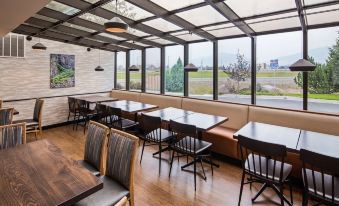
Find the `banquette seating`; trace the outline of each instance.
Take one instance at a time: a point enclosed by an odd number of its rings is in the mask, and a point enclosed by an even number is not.
[[[234,133],[250,121],[265,123],[300,129],[301,129],[335,135],[339,136],[339,117],[335,115],[330,115],[301,111],[291,110],[249,105],[197,99],[190,98],[144,93],[119,90],[113,90],[111,96],[116,98],[142,102],[145,103],[157,105],[161,108],[169,107],[173,107],[209,114],[229,117],[228,121],[214,128],[203,134],[203,139],[213,143],[212,151],[236,159],[240,159],[240,155],[238,151],[238,145],[237,140],[232,137]],[[300,176],[301,172],[301,164],[299,155],[292,153],[288,153],[286,161],[289,163],[293,164],[292,176]]]

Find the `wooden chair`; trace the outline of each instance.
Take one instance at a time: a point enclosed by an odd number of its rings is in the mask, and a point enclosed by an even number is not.
[[[161,153],[167,150],[169,150],[170,142],[172,139],[172,133],[169,131],[161,128],[162,124],[161,118],[159,117],[155,117],[147,115],[143,113],[141,115],[140,123],[141,129],[141,133],[139,137],[143,140],[142,153],[141,151],[140,163],[141,165],[144,150],[145,146],[158,145],[159,149],[159,151],[153,154],[153,156],[157,154],[159,154],[159,173],[160,175],[161,167]],[[163,148],[163,144],[167,144],[165,148]],[[150,144],[146,145],[146,142]]]
[[[85,133],[87,125],[87,122],[93,118],[96,114],[96,111],[89,108],[89,106],[85,100],[77,99],[76,100],[76,101],[79,113],[76,126],[76,130],[77,130],[79,122],[81,119],[84,120],[84,133]]]
[[[5,125],[11,124],[12,122],[13,117],[13,113],[14,109],[12,108],[3,108],[1,109],[0,107],[0,126]]]
[[[106,167],[105,176],[100,177],[104,184],[104,188],[84,199],[74,205],[79,206],[113,205],[118,203],[122,199],[126,196],[128,198],[130,206],[134,206],[134,171],[136,155],[138,144],[138,138],[135,136],[112,128],[108,140],[108,145],[107,160]]]
[[[136,127],[138,124],[139,123],[122,117],[122,110],[119,108],[108,107],[109,122],[108,124],[110,128],[119,129],[117,130],[127,131],[136,128]]]
[[[284,201],[289,205],[293,205],[292,187],[290,182],[288,178],[292,170],[292,165],[285,163],[284,160],[287,154],[286,146],[264,142],[252,139],[239,135],[238,138],[238,144],[239,142],[243,169],[240,191],[238,205],[240,205],[243,188],[244,184],[250,184],[250,187],[254,181],[255,182],[262,183],[262,187],[252,200],[253,203],[259,196],[267,187],[271,187],[279,196],[281,200],[281,205],[284,205]],[[283,187],[285,183],[289,183],[290,190],[291,202],[289,202],[283,193]],[[245,177],[247,174],[249,177],[248,182],[245,182]]]
[[[84,160],[79,160],[78,162],[92,173],[93,175],[98,176],[101,174],[104,174],[104,157],[106,152],[107,146],[107,137],[109,132],[109,128],[99,123],[92,121],[90,121],[88,126],[88,130],[87,132],[85,145]]]
[[[25,144],[26,142],[26,127],[25,123],[20,123],[18,124],[12,124],[8,125],[0,126],[0,150],[14,147],[18,145]]]
[[[26,133],[34,133],[35,135],[36,140],[37,138],[38,132],[41,137],[42,135],[42,113],[44,102],[44,100],[40,99],[36,99],[35,105],[34,107],[33,118],[31,119],[24,119],[12,122],[15,123],[20,123],[25,122],[26,124]]]
[[[119,202],[114,205],[115,206],[127,206],[128,200],[126,196],[122,198]]]
[[[97,103],[95,108],[97,115],[95,116],[95,120],[98,122],[107,126],[109,126],[109,120],[108,122],[109,117],[108,110],[107,106],[99,103]]]
[[[74,129],[74,125],[76,124],[74,124],[79,114],[79,112],[77,106],[76,99],[73,97],[68,97],[68,108],[69,106],[68,121],[69,121],[71,117],[72,114],[73,116],[73,131]]]
[[[0,100],[0,109],[1,109],[3,104],[3,100],[1,98]]]
[[[305,149],[300,149],[300,157],[303,166],[302,171],[304,185],[303,200],[303,205],[306,206],[308,205],[308,198],[309,196],[318,202],[317,206],[322,204],[327,205],[339,205],[339,158],[331,157],[321,154],[316,153]]]
[[[189,156],[193,158],[193,162],[192,162],[181,167],[183,169],[193,164],[194,168],[193,172],[194,174],[194,187],[196,191],[196,177],[197,173],[196,168],[196,162],[200,162],[203,172],[203,179],[205,180],[207,179],[205,173],[203,165],[203,159],[209,157],[211,164],[212,175],[213,173],[213,169],[211,153],[210,148],[212,145],[212,143],[208,142],[198,139],[198,132],[196,126],[179,123],[172,120],[170,122],[170,128],[172,132],[172,135],[174,139],[170,146],[170,149],[173,150],[170,166],[169,176],[171,175],[171,171],[174,158],[174,152],[181,154],[188,157]]]

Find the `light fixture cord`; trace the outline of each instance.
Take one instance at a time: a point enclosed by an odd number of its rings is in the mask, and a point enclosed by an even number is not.
[[[117,9],[118,4],[118,0],[116,0],[116,14],[118,14]]]
[[[101,66],[100,51],[100,48],[99,51],[99,66]]]

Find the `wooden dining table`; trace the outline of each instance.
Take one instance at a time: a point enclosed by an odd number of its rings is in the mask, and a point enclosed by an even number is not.
[[[288,151],[296,153],[299,153],[300,149],[305,149],[310,150],[317,153],[324,154],[330,156],[339,158],[339,138],[338,136],[315,132],[299,129],[286,127],[263,123],[255,122],[248,122],[247,124],[234,134],[234,138],[236,138],[240,135],[253,139],[257,140],[271,143],[276,144],[285,145]]]
[[[59,148],[49,141],[45,139],[22,145],[13,148],[0,150],[0,205],[61,205],[66,206],[71,205],[103,188],[103,182],[97,177],[93,175],[74,160],[65,155]]]

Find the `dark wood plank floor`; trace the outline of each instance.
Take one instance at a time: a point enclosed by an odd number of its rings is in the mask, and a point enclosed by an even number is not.
[[[138,159],[135,172],[135,202],[137,206],[162,206],[177,205],[181,206],[188,205],[193,205],[197,206],[202,205],[225,206],[229,206],[237,205],[241,178],[241,168],[235,165],[217,160],[221,167],[214,170],[214,176],[211,175],[211,171],[209,165],[205,165],[205,169],[207,173],[207,181],[197,177],[197,192],[194,191],[193,180],[193,175],[189,172],[181,171],[180,164],[186,163],[186,158],[182,158],[179,164],[177,161],[173,163],[171,178],[168,177],[169,165],[164,159],[162,166],[160,176],[158,173],[158,159],[152,157],[152,153],[158,150],[154,147],[147,147],[145,150],[142,165],[139,164],[140,152],[138,154]],[[84,136],[82,128],[77,131],[73,131],[71,126],[65,126],[43,131],[43,138],[47,138],[57,145],[67,154],[76,159],[82,159],[84,150]],[[270,189],[264,192],[253,205],[279,205],[279,197]],[[251,199],[259,189],[261,185],[254,185],[251,192],[249,186],[245,186],[241,205],[252,205]],[[301,188],[294,187],[294,205],[301,205]],[[169,158],[168,153],[165,153],[164,158]],[[28,141],[32,141],[33,137],[28,137]],[[289,197],[288,189],[284,192]]]

